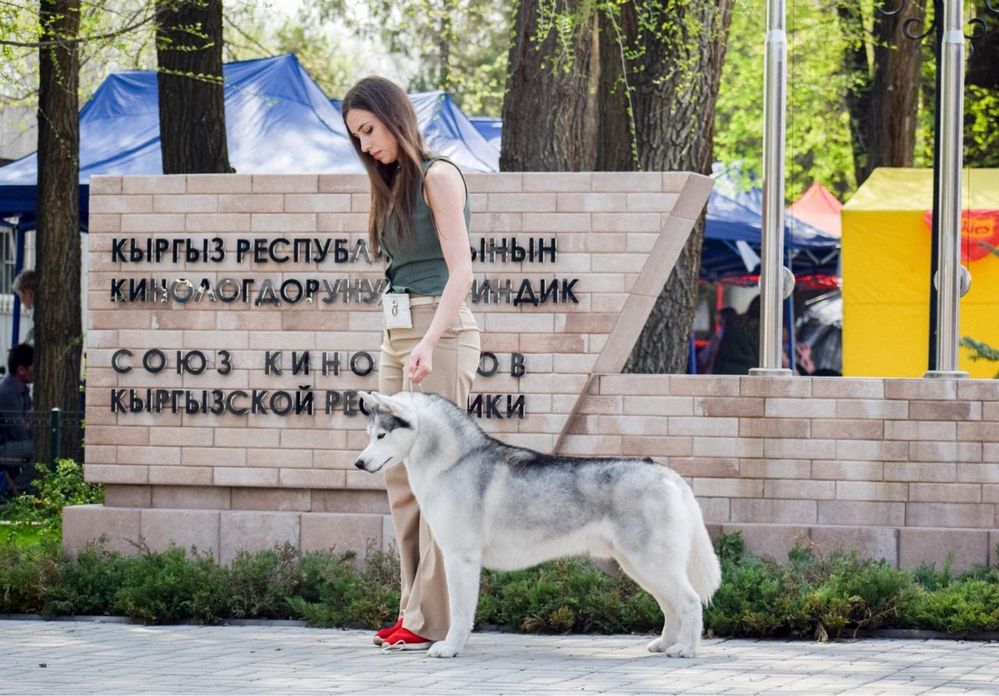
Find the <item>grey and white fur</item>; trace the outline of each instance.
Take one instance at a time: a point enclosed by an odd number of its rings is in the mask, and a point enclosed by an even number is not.
[[[551,559],[579,555],[612,559],[658,602],[665,616],[661,636],[648,643],[648,650],[674,657],[694,657],[702,630],[702,611],[721,582],[720,568],[692,490],[677,473],[648,459],[557,457],[502,443],[483,432],[472,418],[450,402],[436,395],[404,392],[391,397],[375,393],[364,393],[370,441],[356,461],[356,467],[372,473],[401,463],[407,467],[411,488],[443,556],[449,597],[450,627],[445,639],[431,645],[429,657],[454,657],[463,649],[474,625],[481,567],[510,570],[526,568]]]

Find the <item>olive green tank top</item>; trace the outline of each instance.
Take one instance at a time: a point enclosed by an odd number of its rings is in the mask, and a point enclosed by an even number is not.
[[[418,185],[409,229],[400,233],[391,222],[385,226],[379,246],[388,259],[386,274],[389,292],[405,292],[436,296],[442,295],[449,274],[442,251],[431,211],[424,198],[424,188],[422,178]],[[448,159],[440,157],[433,157],[422,162],[424,175],[433,162],[441,160],[455,166]],[[470,203],[466,185],[464,216],[467,229],[470,221]]]

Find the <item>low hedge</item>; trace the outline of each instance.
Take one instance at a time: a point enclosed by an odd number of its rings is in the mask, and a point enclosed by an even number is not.
[[[53,542],[27,546],[0,540],[0,614],[123,615],[144,623],[198,622],[212,624],[235,618],[305,619],[310,625],[373,628],[394,620],[399,598],[397,557],[374,551],[358,568],[349,554],[299,553],[289,546],[253,553],[242,553],[227,566],[218,565],[209,555],[177,548],[125,557],[94,544],[70,559]],[[723,567],[723,583],[705,613],[705,631],[717,636],[833,638],[865,629],[906,628],[959,632],[999,631],[999,568],[982,568],[955,578],[947,569],[898,570],[882,562],[862,561],[849,554],[819,555],[807,548],[796,548],[783,563],[746,554],[739,535],[721,536],[716,545]],[[581,559],[568,559],[513,573],[483,572],[477,625],[515,631],[620,633],[658,631],[662,618],[655,601],[625,577],[608,575]]]

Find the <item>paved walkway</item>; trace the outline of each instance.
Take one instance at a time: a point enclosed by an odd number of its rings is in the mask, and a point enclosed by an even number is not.
[[[0,621],[0,694],[72,694],[97,693],[138,694],[210,693],[215,694],[514,694],[922,694],[999,694],[999,644],[934,640],[868,640],[838,643],[725,640],[704,641],[699,658],[679,661],[644,651],[644,636],[532,636],[492,633],[474,634],[463,656],[450,660],[432,660],[419,653],[385,654],[370,644],[368,632],[312,629],[283,625],[212,627],[181,626],[153,627],[113,623],[18,621]]]

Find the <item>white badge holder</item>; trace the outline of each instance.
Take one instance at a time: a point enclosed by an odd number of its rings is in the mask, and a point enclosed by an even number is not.
[[[408,294],[404,293],[385,293],[382,298],[382,305],[384,317],[384,325],[386,329],[408,329],[413,327],[410,306],[410,298]]]

